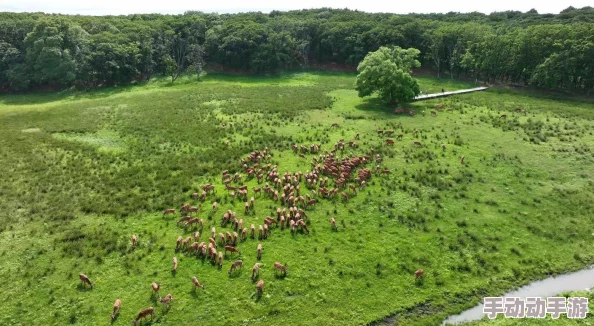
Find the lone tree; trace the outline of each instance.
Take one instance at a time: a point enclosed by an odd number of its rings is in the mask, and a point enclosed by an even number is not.
[[[416,59],[421,52],[417,49],[413,48],[405,49],[398,47],[391,48],[385,47],[380,47],[377,51],[368,53],[356,70],[359,72],[356,82],[356,87],[359,97],[369,96],[376,92],[381,99],[390,104],[394,104],[400,102],[409,102],[420,93],[420,88],[416,80],[412,78],[410,74],[413,67],[420,67],[420,62]]]

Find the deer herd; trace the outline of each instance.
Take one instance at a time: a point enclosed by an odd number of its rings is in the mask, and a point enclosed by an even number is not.
[[[348,202],[357,195],[358,191],[365,187],[373,175],[388,175],[392,172],[379,165],[383,160],[382,156],[371,149],[368,155],[357,156],[352,153],[339,158],[337,152],[343,153],[346,146],[357,147],[355,141],[345,141],[341,138],[330,151],[322,151],[321,144],[301,145],[295,144],[291,146],[292,151],[302,157],[306,154],[312,155],[311,170],[304,172],[280,172],[278,166],[271,163],[272,153],[266,148],[261,151],[254,151],[239,163],[243,170],[233,174],[227,170],[222,172],[221,180],[229,197],[242,199],[245,217],[256,216],[256,198],[266,197],[278,205],[275,215],[262,218],[256,232],[256,224],[249,225],[232,210],[226,210],[221,217],[220,227],[230,227],[229,231],[217,232],[216,226],[211,227],[210,237],[204,241],[200,241],[205,226],[205,220],[198,217],[200,207],[184,203],[179,210],[180,218],[176,223],[186,229],[192,229],[191,237],[177,236],[174,251],[207,259],[219,269],[223,267],[225,256],[232,255],[242,256],[242,252],[237,246],[251,239],[263,241],[270,237],[273,232],[281,232],[286,229],[294,236],[298,234],[309,234],[310,219],[306,212],[314,207],[322,199],[331,200],[339,194],[342,201]],[[204,203],[211,195],[216,195],[215,185],[211,184],[200,186],[201,191],[192,193],[190,197]],[[153,293],[164,306],[169,306],[173,300],[172,293],[163,297],[158,296],[161,287],[161,283],[152,283]],[[151,306],[139,312],[133,322],[135,324],[148,316],[153,317],[155,309]],[[230,276],[242,270],[244,260],[238,259],[231,263],[228,273]],[[272,266],[276,276],[286,276],[288,270],[286,266],[277,261]],[[259,278],[262,263],[256,261],[251,272],[251,278],[254,282]],[[119,313],[122,301],[118,298],[113,305],[113,312],[110,316],[113,320]],[[264,290],[264,280],[259,279],[256,284],[256,295],[261,296]],[[263,252],[263,244],[258,242],[255,252],[257,261],[261,261]],[[85,274],[80,274],[80,279],[84,286],[95,287]],[[377,129],[377,135],[390,137],[394,135],[395,131]],[[330,217],[329,222],[331,231],[338,231],[336,217]],[[177,209],[171,208],[163,211],[163,217],[179,214]],[[194,289],[205,289],[194,275],[191,280]],[[210,216],[215,215],[221,202],[213,201]],[[425,271],[419,268],[414,274],[415,281],[423,278]],[[172,258],[172,273],[178,270],[179,262],[177,257]],[[134,233],[131,237],[132,249],[138,246],[138,236]],[[412,110],[399,108],[394,112],[415,115]],[[382,141],[387,145],[395,146],[395,139],[387,138]],[[256,179],[257,186],[250,187],[242,183]],[[379,164],[372,170],[364,166],[374,163]],[[403,140],[404,134],[397,134],[397,140]],[[424,146],[418,141],[413,141],[414,146]],[[331,127],[340,128],[335,122]],[[357,132],[355,140],[361,139]],[[440,110],[444,106],[439,106],[435,109]],[[441,145],[445,152],[445,144]],[[460,163],[464,163],[463,155]]]

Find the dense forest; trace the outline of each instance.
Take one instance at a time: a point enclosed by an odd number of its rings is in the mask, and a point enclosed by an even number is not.
[[[346,10],[322,9],[283,12],[226,14],[187,12],[181,15],[141,14],[122,16],[76,16],[35,13],[0,13],[0,90],[5,92],[45,88],[55,89],[74,86],[85,88],[146,80],[156,74],[166,74],[174,80],[182,73],[199,73],[209,64],[256,73],[276,72],[283,69],[306,68],[314,64],[336,63],[356,66],[369,51],[375,51],[381,46],[396,46],[420,49],[422,67],[433,69],[439,74],[454,78],[462,75],[481,80],[523,84],[550,89],[560,89],[590,93],[594,86],[594,7],[577,8],[570,7],[557,14],[540,14],[533,10],[525,13],[514,11],[498,12],[487,15],[481,13],[413,14],[403,15]]]

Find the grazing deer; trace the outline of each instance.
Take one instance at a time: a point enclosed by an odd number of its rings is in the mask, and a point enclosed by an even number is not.
[[[415,272],[415,278],[416,280],[423,277],[424,275],[424,270],[422,269],[420,269]]]
[[[431,111],[431,114],[432,116],[436,116],[436,112],[435,111]]]
[[[385,139],[384,142],[389,145],[394,145],[394,140],[392,139]]]
[[[259,272],[261,265],[260,263],[255,263],[252,269],[252,273],[251,276],[252,280],[257,276],[259,276]]]
[[[447,145],[443,144],[441,146],[444,152],[446,150],[446,146]]]
[[[228,273],[230,276],[237,268],[241,268],[243,264],[242,260],[237,260],[232,264]]]
[[[343,199],[347,202],[349,201],[349,198],[347,194],[343,192],[342,191],[341,195]]]
[[[177,238],[176,245],[176,250],[178,250],[182,244],[183,238],[181,235]]]
[[[333,127],[334,127],[338,128],[339,126],[339,124],[338,123],[334,123],[330,126]]]
[[[163,217],[170,214],[175,214],[176,212],[176,210],[174,209],[166,209],[163,213]]]
[[[178,262],[176,257],[173,257],[173,266],[172,270],[175,271],[176,271],[178,266]]]
[[[287,268],[283,265],[278,262],[275,262],[273,266],[274,266],[275,272],[278,271],[282,272],[284,276],[285,275],[287,274]]]
[[[381,174],[389,174],[392,172],[388,169],[383,169],[381,172]]]
[[[259,244],[257,246],[257,259],[259,260],[261,259],[262,251],[262,246],[263,245]]]
[[[153,292],[154,293],[158,294],[158,293],[160,289],[161,283],[157,283],[153,282],[151,285]]]
[[[133,234],[131,238],[132,242],[132,248],[135,248],[137,243],[137,236]]]
[[[223,261],[223,253],[219,252],[218,255],[218,263],[219,267],[221,267],[222,269]]]
[[[178,224],[185,222],[186,222],[191,219],[191,216],[185,216],[183,217],[177,221],[177,225]]]
[[[245,202],[245,206],[244,204],[245,210],[245,214],[247,214],[249,212],[250,206],[249,202]]]
[[[121,300],[117,298],[113,306],[113,312],[110,316],[111,319],[113,320],[115,318],[119,311],[121,304]]]
[[[499,117],[501,120],[503,118],[504,120],[507,116],[504,114]]]
[[[93,288],[94,285],[92,284],[90,280],[86,275],[81,273],[79,276],[80,279],[83,285],[86,284],[87,284],[91,287],[89,288]]]
[[[187,237],[184,241],[182,247],[182,249],[187,249],[189,246],[192,239],[190,238],[192,237]]]
[[[464,155],[462,155],[460,160],[461,164],[464,164],[464,159],[465,159]]]
[[[416,141],[415,140],[414,145],[421,146],[423,145],[419,142],[417,141]]]
[[[213,201],[212,208],[212,212],[216,212],[216,211],[218,207],[218,203],[215,201],[214,203]]]
[[[194,289],[199,288],[197,287],[204,289],[204,286],[200,284],[200,283],[196,277],[194,275],[192,278],[192,282],[194,285]]]
[[[140,320],[145,318],[149,315],[151,316],[151,320],[152,320],[154,312],[154,307],[151,306],[151,307],[145,309],[139,312],[135,320],[133,320],[133,324],[136,325]]]
[[[216,230],[214,226],[211,228],[211,238],[215,238],[216,236]]]
[[[246,237],[247,239],[248,230],[247,228],[243,228],[243,230],[241,232],[240,239],[241,241],[245,241]]]
[[[402,133],[398,135],[397,138],[398,140],[402,140],[402,139],[404,135],[404,133],[403,135]]]
[[[259,280],[256,286],[257,292],[258,295],[261,296],[263,292],[264,285],[264,281],[263,280]]]
[[[194,199],[198,198],[198,194],[199,195],[197,192],[193,192],[195,193],[192,193],[191,198]]]
[[[255,228],[254,224],[251,224],[250,228],[251,232],[251,238],[254,239],[255,237]]]
[[[331,228],[336,231],[337,231],[337,229],[336,222],[334,217],[330,218],[330,220]]]
[[[200,232],[196,231],[193,236],[194,240],[194,241],[198,241],[198,240],[200,236]]]
[[[237,249],[232,246],[226,246],[228,245],[224,246],[225,253],[225,255],[227,251],[231,252],[232,253],[234,252],[239,254],[240,256],[241,254],[241,252]]]
[[[170,294],[166,294],[168,295],[163,298],[159,298],[159,300],[163,305],[164,306],[169,305],[173,300],[172,295]]]
[[[308,234],[309,232],[309,231],[307,227],[307,226],[303,220],[299,220],[296,224],[297,226],[301,226]]]

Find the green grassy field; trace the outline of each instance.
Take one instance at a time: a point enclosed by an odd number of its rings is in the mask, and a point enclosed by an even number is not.
[[[475,305],[485,295],[496,295],[550,274],[575,270],[594,263],[594,101],[563,98],[502,88],[412,104],[416,116],[397,115],[373,98],[359,99],[353,88],[354,74],[301,73],[272,77],[209,76],[200,82],[185,77],[174,86],[161,79],[142,86],[105,89],[84,93],[73,92],[0,96],[0,288],[5,299],[0,308],[0,325],[107,325],[115,298],[122,299],[121,314],[112,324],[129,324],[140,309],[155,306],[155,317],[142,325],[236,324],[311,325],[385,323],[436,325],[447,316]],[[174,251],[176,238],[194,233],[175,224],[178,217],[162,217],[162,210],[186,203],[202,207],[198,216],[206,220],[200,241],[207,241],[212,226],[223,233],[232,227],[220,227],[222,212],[231,208],[246,225],[259,224],[282,204],[257,194],[254,212],[243,214],[243,201],[231,199],[221,182],[222,170],[243,173],[240,160],[253,151],[269,147],[280,173],[311,170],[312,153],[302,158],[291,151],[291,144],[322,144],[322,150],[330,151],[338,140],[352,141],[356,133],[360,133],[359,147],[336,152],[338,157],[369,154],[371,147],[384,158],[381,167],[392,170],[389,176],[373,175],[367,187],[348,201],[322,199],[308,211],[309,235],[273,228],[269,239],[240,242],[241,255],[226,255],[222,270],[192,255]],[[250,275],[259,242],[264,246],[260,276],[266,283],[263,296],[258,298]],[[463,89],[474,85],[421,77],[422,90]],[[165,310],[152,294],[151,282],[161,282],[161,296],[171,293],[175,301]],[[405,136],[393,146],[385,145],[375,129],[392,129]],[[190,196],[206,183],[214,184],[217,192],[202,202]],[[272,265],[276,260],[288,266],[287,277],[276,277]],[[227,275],[231,262],[241,258],[245,264],[241,273]],[[81,285],[77,274],[84,273],[96,284],[92,291]],[[194,291],[190,277],[197,276],[206,289]],[[425,278],[415,283],[414,271],[425,269]],[[329,217],[337,218],[338,232],[330,231]],[[214,200],[221,203],[217,214],[208,214]],[[171,273],[173,256],[179,259],[178,273]],[[428,114],[440,103],[446,107],[435,116]],[[131,248],[130,235],[138,235],[138,247]],[[253,179],[245,182],[251,191],[258,183]],[[302,184],[302,196],[311,192]],[[526,114],[514,112],[515,108],[526,109]]]

